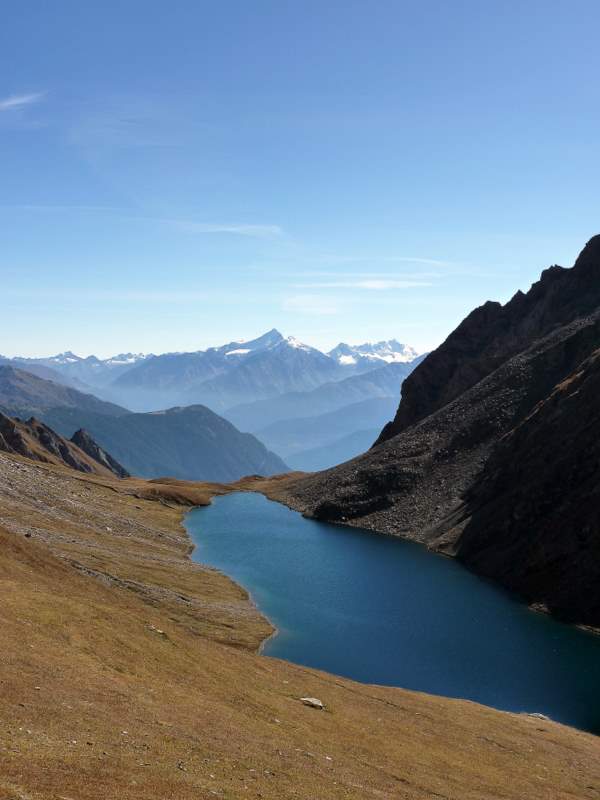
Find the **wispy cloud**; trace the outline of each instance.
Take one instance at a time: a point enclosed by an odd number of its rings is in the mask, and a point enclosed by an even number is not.
[[[169,304],[191,304],[199,302],[205,302],[211,298],[211,294],[201,290],[157,290],[131,289],[126,288],[110,290],[79,288],[70,289],[47,287],[38,287],[29,289],[8,288],[5,293],[8,297],[30,300],[54,300],[67,302],[114,303]]]
[[[450,261],[418,256],[392,255],[355,255],[329,254],[325,253],[320,255],[316,260],[322,263],[337,264],[346,264],[370,262],[384,263],[388,264],[395,263],[409,263],[440,267],[450,267],[455,265]]]
[[[5,111],[16,110],[40,101],[44,97],[44,93],[28,93],[30,94],[12,95],[0,100],[0,112]]]
[[[428,287],[434,285],[430,282],[400,279],[364,279],[362,280],[348,280],[314,283],[296,284],[297,288],[312,289],[356,289],[380,291],[385,290],[404,289],[416,287]]]
[[[318,295],[308,294],[300,294],[285,298],[283,302],[283,308],[285,311],[298,313],[313,316],[324,316],[335,315],[341,312],[339,306],[330,300]]]
[[[229,234],[268,239],[282,237],[284,232],[282,228],[277,225],[265,224],[248,224],[228,223],[224,224],[202,223],[189,221],[167,220],[168,223],[178,229],[185,232],[203,234]]]
[[[99,205],[39,204],[0,204],[0,209],[4,209],[41,212],[77,212],[81,211],[86,212],[116,212],[127,211],[126,207]]]

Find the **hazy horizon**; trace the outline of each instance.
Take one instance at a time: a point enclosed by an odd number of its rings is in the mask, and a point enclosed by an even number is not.
[[[76,356],[83,358],[95,356],[102,360],[121,355],[136,355],[153,356],[204,351],[214,347],[219,347],[229,344],[243,344],[254,340],[276,329],[270,328],[253,335],[240,338],[234,338],[227,341],[215,342],[208,345],[187,350],[173,350],[156,352],[144,351],[133,351],[127,348],[112,352],[104,352],[103,348],[90,352],[79,352],[71,347],[58,352],[26,354],[22,352],[12,352],[4,351],[0,352],[0,356],[11,358],[19,357],[37,359],[43,359],[71,353]],[[343,342],[339,339],[330,346],[324,347],[319,347],[311,342],[302,340],[302,343],[321,351],[327,353],[339,344],[345,343],[354,346],[366,344],[378,344],[385,341],[395,340],[400,344],[412,347],[411,342],[392,335],[383,340],[371,341],[352,341]],[[290,338],[299,339],[292,333],[277,330],[284,339]],[[425,352],[414,348],[420,356]]]

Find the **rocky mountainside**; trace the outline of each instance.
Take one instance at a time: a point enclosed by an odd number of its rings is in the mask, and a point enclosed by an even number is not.
[[[504,306],[497,302],[488,302],[471,313],[436,351],[430,354],[403,387],[403,402],[394,421],[382,434],[382,441],[399,433],[448,403],[476,384],[514,356],[561,326],[592,313],[600,304],[600,284],[598,266],[600,258],[600,237],[595,237],[585,246],[572,270],[554,265],[543,272],[539,281],[525,294],[520,291]]]
[[[0,451],[18,455],[41,462],[67,466],[78,471],[105,476],[128,477],[128,473],[109,455],[98,446],[88,435],[84,442],[82,437],[75,437],[70,441],[59,435],[50,428],[34,418],[24,421],[12,418],[0,413]],[[87,447],[82,448],[80,442]]]
[[[122,478],[129,477],[130,473],[115,460],[111,455],[101,448],[88,432],[82,428],[75,432],[70,441],[78,447],[95,461],[105,467],[118,477]]]
[[[457,556],[478,571],[496,579],[535,603],[566,619],[600,627],[600,532],[596,486],[600,465],[598,437],[597,351],[600,347],[600,236],[589,241],[573,268],[550,267],[527,294],[519,293],[505,306],[490,302],[471,313],[438,350],[429,355],[403,384],[401,403],[394,421],[385,427],[375,448],[344,465],[297,482],[288,496],[291,504],[316,517],[405,536]]]

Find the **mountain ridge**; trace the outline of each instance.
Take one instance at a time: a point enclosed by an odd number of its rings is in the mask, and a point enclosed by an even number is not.
[[[63,385],[50,382],[9,366],[0,366],[0,410],[12,417],[37,417],[68,440],[82,427],[91,434],[96,444],[128,472],[146,477],[172,476],[184,479],[235,480],[251,473],[271,474],[288,471],[285,463],[252,435],[242,433],[229,422],[204,406],[192,406],[138,414]],[[80,434],[81,441],[85,442],[85,434]]]
[[[297,481],[289,490],[289,504],[312,516],[403,536],[458,557],[473,569],[503,583],[529,601],[569,621],[600,627],[600,606],[596,595],[583,597],[578,587],[580,574],[591,591],[600,584],[600,528],[592,523],[583,534],[577,508],[591,501],[590,489],[579,491],[574,476],[600,460],[594,435],[589,443],[581,431],[584,419],[592,432],[597,426],[596,359],[591,356],[600,348],[600,236],[590,240],[571,269],[556,267],[545,270],[527,294],[517,293],[505,307],[490,302],[472,312],[438,349],[428,356],[404,382],[398,412],[371,450],[346,464]],[[560,499],[561,475],[552,470],[557,447],[568,493]],[[520,462],[537,465],[514,480]],[[550,511],[544,501],[546,487],[555,505]],[[573,432],[573,442],[559,436],[561,430]],[[512,498],[510,502],[494,502],[494,497]],[[513,514],[513,502],[524,510]],[[536,515],[534,499],[542,510]]]
[[[246,341],[239,340],[197,351],[164,353],[159,355],[126,353],[100,360],[95,356],[81,357],[70,351],[46,358],[0,357],[0,362],[62,383],[136,411],[151,411],[163,408],[201,403],[220,413],[243,402],[252,402],[295,391],[310,391],[322,384],[372,370],[386,363],[410,363],[417,351],[394,340],[353,346],[342,343],[328,353],[301,342],[293,336],[285,337],[274,328],[254,339]],[[336,352],[341,351],[355,354],[336,357]]]
[[[114,459],[97,445],[89,435],[85,443],[82,436],[68,440],[58,434],[48,426],[33,417],[26,421],[11,418],[0,412],[0,451],[21,456],[32,460],[50,464],[66,466],[78,471],[101,476],[124,478],[129,477],[129,473]]]

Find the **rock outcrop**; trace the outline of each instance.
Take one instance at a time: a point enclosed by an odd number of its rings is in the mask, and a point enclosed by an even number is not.
[[[122,478],[130,477],[130,473],[115,459],[101,447],[97,443],[85,429],[81,428],[75,432],[70,441],[98,463],[105,467],[119,477]]]
[[[336,468],[298,481],[290,490],[289,503],[312,516],[404,536],[458,557],[479,573],[495,578],[527,599],[567,619],[600,627],[600,496],[595,487],[600,471],[600,446],[598,442],[600,317],[600,237],[592,238],[571,269],[551,267],[527,294],[518,293],[505,306],[491,302],[472,312],[438,349],[428,356],[404,383],[400,406],[394,421],[385,427],[375,447],[362,456]]]
[[[84,451],[75,442],[65,439],[43,423],[33,417],[26,422],[18,419],[14,419],[0,413],[0,451],[11,453],[45,463],[67,466],[78,471],[105,476],[127,477],[128,473],[110,456],[99,448],[89,436],[87,444],[89,452]],[[90,454],[95,451],[99,457]]]

